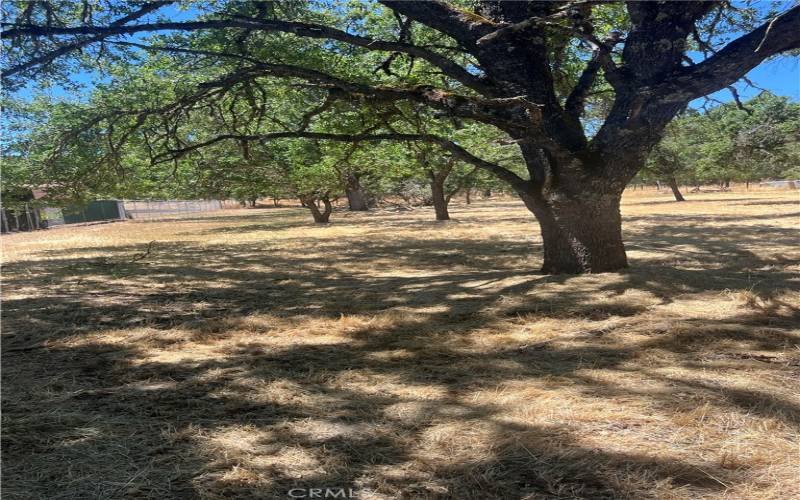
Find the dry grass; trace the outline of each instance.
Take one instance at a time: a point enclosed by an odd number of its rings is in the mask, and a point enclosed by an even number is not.
[[[454,222],[434,223],[428,209],[402,213],[336,214],[330,227],[314,226],[303,209],[234,210],[170,222],[120,223],[4,237],[3,344],[3,498],[284,498],[291,487],[352,487],[360,498],[712,498],[777,499],[800,498],[800,383],[800,198],[793,192],[741,192],[696,195],[681,205],[653,192],[629,194],[623,208],[632,267],[629,272],[588,276],[545,276],[538,274],[540,243],[534,223],[517,201],[495,201],[453,206]],[[133,262],[154,239],[152,254]]]

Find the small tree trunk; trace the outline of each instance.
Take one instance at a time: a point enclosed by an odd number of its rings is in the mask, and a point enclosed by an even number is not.
[[[39,210],[38,208],[34,208],[32,209],[31,210],[31,215],[32,219],[33,227],[34,230],[38,230],[42,229],[41,220],[40,216],[39,215]]]
[[[309,197],[304,200],[306,206],[310,209],[315,223],[328,223],[330,215],[332,212],[332,205],[330,201],[326,196],[318,200]],[[324,207],[324,211],[321,211],[318,205],[321,200]]]
[[[33,221],[31,215],[31,211],[28,205],[26,203],[25,206],[24,211],[26,223],[26,230],[28,231],[32,231],[36,229],[33,224]]]
[[[471,202],[471,188],[466,188],[465,193],[465,201],[468,206]]]
[[[669,185],[672,191],[676,201],[680,202],[685,200],[681,193],[679,189],[678,183],[674,177],[670,177],[668,180]]]
[[[535,214],[540,226],[544,249],[544,260],[541,272],[549,274],[570,274],[612,272],[627,267],[627,259],[621,233],[620,196],[613,194],[604,195],[595,193],[580,199],[569,199],[565,197],[553,197],[551,202],[524,195],[523,199],[530,210]]]
[[[366,194],[365,194],[357,176],[353,175],[349,175],[346,180],[345,187],[345,191],[348,201],[349,210],[354,211],[368,211],[368,203]]]
[[[433,205],[435,210],[436,220],[441,221],[450,220],[448,209],[448,201],[446,198],[444,191],[444,179],[436,178],[432,179],[431,184],[432,197]]]
[[[332,204],[328,197],[326,196],[321,199],[323,200],[322,201],[324,206],[324,210],[323,214],[325,221],[326,222],[327,222],[332,212]]]

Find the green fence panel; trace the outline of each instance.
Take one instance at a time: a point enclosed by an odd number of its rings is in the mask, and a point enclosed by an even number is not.
[[[124,215],[121,202],[114,200],[96,200],[84,206],[74,206],[63,209],[64,221],[66,224],[123,219]]]

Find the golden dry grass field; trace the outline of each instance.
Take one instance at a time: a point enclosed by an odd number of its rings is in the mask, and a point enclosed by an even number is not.
[[[691,195],[681,205],[654,191],[626,194],[622,213],[631,266],[627,272],[580,276],[546,276],[539,273],[541,246],[535,223],[517,200],[490,200],[452,206],[453,222],[435,223],[431,209],[334,214],[330,226],[315,226],[304,209],[289,208],[224,211],[164,222],[127,222],[3,236],[3,498],[286,498],[290,488],[352,488],[359,499],[681,498],[800,499],[800,200],[796,191],[740,191]]]

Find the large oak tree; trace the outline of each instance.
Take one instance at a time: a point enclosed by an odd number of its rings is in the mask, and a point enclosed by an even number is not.
[[[729,2],[675,2],[523,1],[505,2],[383,1],[376,3],[239,2],[219,0],[190,6],[175,20],[173,2],[108,1],[104,2],[7,2],[2,37],[6,45],[4,83],[12,88],[28,78],[46,78],[76,70],[74,65],[102,64],[102,60],[125,60],[131,51],[170,54],[187,65],[209,60],[225,71],[180,92],[173,92],[164,104],[89,118],[88,123],[113,125],[116,118],[127,117],[131,131],[157,115],[166,123],[158,158],[177,158],[220,141],[266,141],[293,138],[346,141],[419,141],[439,146],[455,158],[487,171],[508,183],[538,220],[544,244],[544,273],[610,272],[627,266],[618,204],[624,187],[640,169],[669,122],[694,99],[730,86],[768,57],[800,47],[800,5],[753,22],[752,10],[733,8]],[[231,91],[252,93],[253,84],[263,78],[278,79],[325,94],[320,102],[312,102],[303,116],[279,130],[231,128],[193,143],[193,134],[169,138],[170,124]],[[420,105],[433,110],[439,118],[480,123],[500,129],[522,153],[527,173],[523,175],[486,160],[452,137],[417,133],[392,126],[392,118],[374,121],[358,132],[322,129],[314,124],[341,101],[395,112],[411,112]],[[724,29],[734,39],[721,47],[714,33]],[[120,141],[134,136],[118,125],[116,136]],[[258,97],[247,96],[256,108]]]

